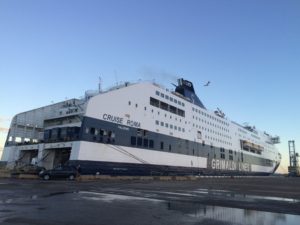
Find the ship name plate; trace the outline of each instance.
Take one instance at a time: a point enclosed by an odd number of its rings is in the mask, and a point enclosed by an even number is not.
[[[140,128],[141,127],[141,123],[137,121],[127,119],[121,118],[123,117],[116,116],[109,114],[103,114],[103,117],[102,118],[107,121],[113,122],[121,125],[126,125],[128,126]]]

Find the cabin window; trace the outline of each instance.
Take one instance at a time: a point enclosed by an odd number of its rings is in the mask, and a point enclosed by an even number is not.
[[[198,131],[197,133],[197,137],[198,139],[202,139],[202,135],[201,131]]]
[[[131,144],[132,146],[136,146],[136,137],[132,136],[131,137]]]
[[[149,148],[154,148],[154,141],[153,140],[149,140]]]
[[[160,149],[163,150],[164,148],[164,143],[162,142],[160,142]]]
[[[164,110],[167,110],[168,112],[168,104],[164,103],[165,102],[160,102],[160,108]]]
[[[160,92],[158,91],[156,91],[156,95],[159,96],[160,94]]]
[[[95,128],[90,128],[90,134],[95,135]]]
[[[154,98],[150,97],[150,105],[160,108],[166,111],[168,111],[175,114],[179,115],[183,117],[185,117],[185,111],[182,110],[168,104],[164,102],[158,100]]]
[[[156,125],[159,125],[159,121],[157,120],[155,121]]]
[[[159,107],[159,100],[158,100],[154,98],[150,97],[150,105],[157,107]]]
[[[102,129],[101,128],[99,132],[100,136],[103,136],[104,134],[104,130]]]
[[[148,141],[149,143],[148,139],[144,139],[143,142],[143,146],[147,148],[148,146]]]
[[[142,139],[143,138],[139,137],[137,139],[137,146],[142,146]]]
[[[185,116],[185,112],[183,110],[179,109],[178,109],[177,113],[179,114],[177,115],[184,117]]]
[[[128,105],[131,105],[131,101],[130,102],[129,100]]]
[[[173,106],[170,105],[169,109],[171,113],[177,114],[177,108]]]
[[[225,159],[225,154],[223,153],[221,153],[221,158],[224,159]]]

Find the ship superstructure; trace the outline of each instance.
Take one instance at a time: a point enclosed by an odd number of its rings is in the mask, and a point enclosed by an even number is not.
[[[73,99],[18,114],[12,120],[4,150],[2,161],[6,161],[9,168],[21,164],[34,163],[47,168],[51,168],[59,164],[80,165],[83,173],[90,174],[161,175],[187,175],[192,174],[215,175],[219,174],[260,175],[267,175],[275,172],[280,163],[281,157],[274,145],[279,143],[279,137],[274,137],[253,127],[240,125],[225,118],[225,114],[220,111],[208,111],[196,94],[192,82],[179,78],[175,91],[171,91],[153,82],[124,83],[102,92],[87,92],[85,97],[81,99]]]

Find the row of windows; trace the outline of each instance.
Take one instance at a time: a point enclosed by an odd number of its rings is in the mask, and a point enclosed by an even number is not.
[[[199,109],[192,107],[192,111],[193,111],[200,114],[204,116],[220,123],[224,125],[229,126],[229,123],[226,122],[211,115],[202,111]]]
[[[154,140],[140,137],[131,136],[131,140],[130,141],[132,146],[136,146],[140,147],[143,146],[145,148],[149,148],[153,149],[154,147]]]
[[[224,159],[226,158],[225,155],[225,149],[224,148],[220,148],[220,153],[221,151],[220,156],[223,160]],[[233,151],[231,150],[229,150],[229,160],[233,160]],[[236,152],[235,153],[236,155]]]
[[[201,119],[200,117],[198,118],[197,116],[193,116],[193,120],[194,119],[201,121],[206,124],[210,125],[216,128],[220,129],[229,133],[229,129],[223,127],[213,123],[205,120],[206,119]]]
[[[145,105],[144,110],[147,111],[147,107]],[[173,118],[177,121],[178,120],[177,117],[175,117]],[[160,111],[157,111],[157,114],[160,115]],[[129,100],[128,105],[131,105],[131,101],[130,102]],[[152,109],[151,108],[151,112],[154,113],[154,110]],[[136,109],[138,106],[138,104],[135,104]],[[172,119],[172,115],[171,114],[169,118]],[[182,110],[179,109],[179,112],[180,114]],[[164,114],[165,117],[167,117],[167,114]],[[179,119],[180,122],[183,122],[181,121],[183,120]],[[183,117],[184,115],[184,110],[183,112]],[[186,120],[185,123],[186,124],[187,124]]]
[[[176,130],[180,131],[185,132],[185,129],[178,126],[172,124],[168,124],[168,123],[161,121],[160,123],[157,119],[155,122],[156,125],[160,125],[160,126]]]
[[[95,135],[95,136],[99,135],[102,136],[106,136],[106,135],[112,138],[115,138],[115,133],[113,131],[109,131],[102,129],[91,127],[92,128],[86,127],[85,129],[85,133],[88,134]]]
[[[211,133],[216,134],[216,135],[224,137],[228,139],[230,139],[232,138],[228,135],[226,135],[220,132],[215,131],[212,129],[207,128],[203,127],[201,128],[201,126],[196,125],[196,128],[202,129],[202,130],[207,131]],[[193,124],[193,128],[195,125],[196,124]]]
[[[84,133],[90,135],[92,135],[92,140],[94,141],[108,143],[115,143],[115,139],[116,135],[115,132],[114,132],[110,130],[106,130],[98,128],[92,127],[85,127]]]
[[[154,147],[154,141],[153,139],[149,139],[145,136],[147,136],[147,132],[146,130],[138,129],[137,132],[137,136],[131,136],[130,141],[131,146],[134,146],[148,148],[153,149]],[[101,142],[103,142],[104,141],[108,143],[114,142],[115,140],[115,133],[112,131],[91,127],[86,127],[85,130],[85,134],[89,134],[94,136],[94,140],[98,135],[101,139],[97,140]],[[176,130],[183,131],[184,133],[184,128],[183,128],[171,125],[173,124],[168,125],[167,123],[156,121],[156,124],[160,124],[162,126],[169,127]],[[225,150],[224,148],[220,148],[221,158],[225,159]],[[229,149],[229,160],[233,160],[233,155],[232,157],[233,151]],[[164,142],[161,141],[159,144],[161,150],[164,150]],[[167,147],[167,151],[171,152],[172,148],[171,144],[170,143]],[[186,147],[188,150],[188,143],[189,143],[186,139],[185,144],[186,142]],[[205,143],[203,140],[202,144],[205,145]],[[194,154],[194,148],[193,150],[193,156]],[[102,138],[106,137],[105,140]],[[211,147],[213,148],[212,144]],[[201,136],[201,131],[200,134]]]
[[[161,93],[158,91],[156,91],[156,95],[166,99],[167,100],[168,100],[175,103],[176,104],[177,104],[184,107],[185,105],[184,103],[179,100],[177,100],[177,99],[163,93]]]
[[[205,135],[205,138],[210,140],[225,144],[232,146],[232,143],[226,141],[216,138]]]
[[[184,117],[185,117],[185,111],[182,110],[166,103],[158,100],[159,99],[157,99],[150,97],[150,105],[157,107],[170,112],[177,115]]]
[[[78,127],[64,127],[60,128],[56,128],[50,129],[44,131],[44,141],[47,142],[66,141],[70,141],[77,140],[79,137],[80,128]],[[26,143],[26,138],[24,140]]]

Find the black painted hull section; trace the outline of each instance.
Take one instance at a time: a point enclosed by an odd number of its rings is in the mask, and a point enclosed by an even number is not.
[[[80,160],[71,160],[68,164],[75,166],[80,165],[82,171],[81,173],[86,175],[90,174],[94,175],[96,174],[105,175],[109,175],[140,176],[171,176],[176,175],[180,176],[193,175],[200,175],[221,176],[225,175],[232,176],[242,176],[253,175],[266,176],[271,174],[269,173],[245,172],[238,171],[218,170],[199,168],[195,168],[179,167],[158,165],[142,164],[121,163],[109,162],[92,161]]]

